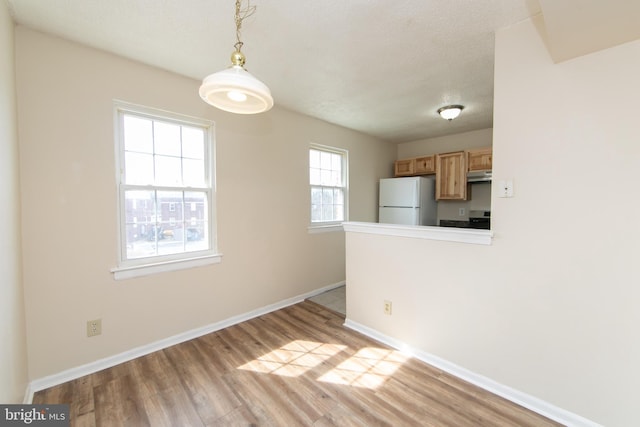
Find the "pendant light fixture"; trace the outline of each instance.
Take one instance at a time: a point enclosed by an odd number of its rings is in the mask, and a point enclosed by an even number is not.
[[[459,116],[461,112],[465,107],[461,105],[450,105],[442,107],[437,110],[441,117],[449,121],[454,119]]]
[[[270,90],[266,85],[248,72],[244,67],[246,59],[241,50],[243,44],[240,39],[241,26],[244,19],[250,16],[255,12],[256,6],[251,6],[249,0],[247,7],[242,9],[241,4],[242,0],[236,0],[235,11],[236,37],[235,50],[231,55],[232,65],[228,68],[205,77],[199,91],[200,96],[204,101],[213,106],[225,111],[238,114],[254,114],[267,111],[273,107],[274,103]]]

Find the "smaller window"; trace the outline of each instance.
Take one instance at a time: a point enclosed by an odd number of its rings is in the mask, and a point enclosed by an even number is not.
[[[338,224],[347,220],[348,182],[347,166],[348,162],[348,151],[340,149],[312,144],[309,151],[309,166],[311,205],[310,216],[312,226],[318,226]]]

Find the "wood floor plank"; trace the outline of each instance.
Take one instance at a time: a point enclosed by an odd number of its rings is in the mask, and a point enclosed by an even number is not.
[[[156,427],[173,427],[178,426],[201,427],[205,425],[193,405],[188,394],[175,390],[162,392],[146,397],[143,401],[143,406],[151,426]]]
[[[57,387],[50,388],[34,395],[33,403],[37,404],[53,402],[65,404],[69,404],[69,415],[75,418],[82,419],[82,425],[90,426],[95,425],[93,388],[89,377],[87,376],[62,384]]]
[[[233,411],[218,419],[210,423],[207,423],[207,426],[214,427],[226,427],[230,426],[243,427],[254,427],[260,425],[257,420],[253,413],[245,406],[241,406]]]
[[[142,400],[137,394],[137,387],[134,379],[130,375],[120,376],[110,381],[94,387],[95,411],[96,427],[106,426],[136,426],[145,427],[150,425]],[[76,422],[75,418],[71,416],[71,425],[75,426]],[[57,402],[47,402],[50,403],[59,403]]]
[[[240,401],[222,378],[214,372],[213,374],[207,369],[210,358],[199,351],[194,342],[187,342],[164,350],[177,373],[195,408],[205,425],[212,424],[219,418],[235,410],[242,405]]]
[[[558,426],[558,424],[422,362],[412,359],[342,325],[344,317],[315,303],[302,302],[101,371],[36,393],[33,403],[69,403],[72,427],[131,426],[233,426],[305,426],[324,427],[401,426],[466,427],[489,426]]]

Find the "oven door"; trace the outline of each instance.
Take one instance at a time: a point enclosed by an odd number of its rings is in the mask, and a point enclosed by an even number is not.
[[[469,221],[469,228],[478,229],[490,229],[490,218],[483,217],[481,218],[470,218]]]

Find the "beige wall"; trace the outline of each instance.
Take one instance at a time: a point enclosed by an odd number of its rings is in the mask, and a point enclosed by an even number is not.
[[[240,314],[344,280],[344,233],[309,234],[308,145],[312,142],[349,149],[351,180],[351,220],[375,221],[378,177],[387,176],[396,153],[394,146],[354,132],[278,108],[257,116],[239,116],[219,111],[203,103],[196,94],[200,82],[18,27],[16,33],[23,218],[24,272],[28,326],[30,379],[36,379]],[[216,121],[217,166],[217,203],[219,250],[225,255],[221,264],[115,282],[109,270],[116,265],[117,226],[112,99],[116,99]],[[102,317],[102,336],[85,338],[85,321]]]
[[[479,130],[420,140],[398,144],[397,149],[397,159],[401,159],[417,157],[427,155],[457,151],[474,148],[479,148],[492,146],[492,142],[493,128]]]
[[[635,216],[640,210],[636,171],[640,170],[639,115],[640,40],[559,64],[553,63],[531,20],[497,32],[493,144],[495,179],[514,179],[514,198],[492,200],[493,245],[484,246],[347,233],[347,312],[350,319],[481,375],[606,426],[639,425],[640,343],[638,328],[640,324],[640,275],[637,265],[640,252],[640,227],[635,226]],[[385,316],[381,307],[384,299],[393,301],[393,316]]]
[[[21,272],[19,171],[18,166],[18,149],[14,60],[14,26],[5,2],[0,2],[0,219],[0,273],[0,403],[21,403],[25,393],[27,381],[25,318]]]

